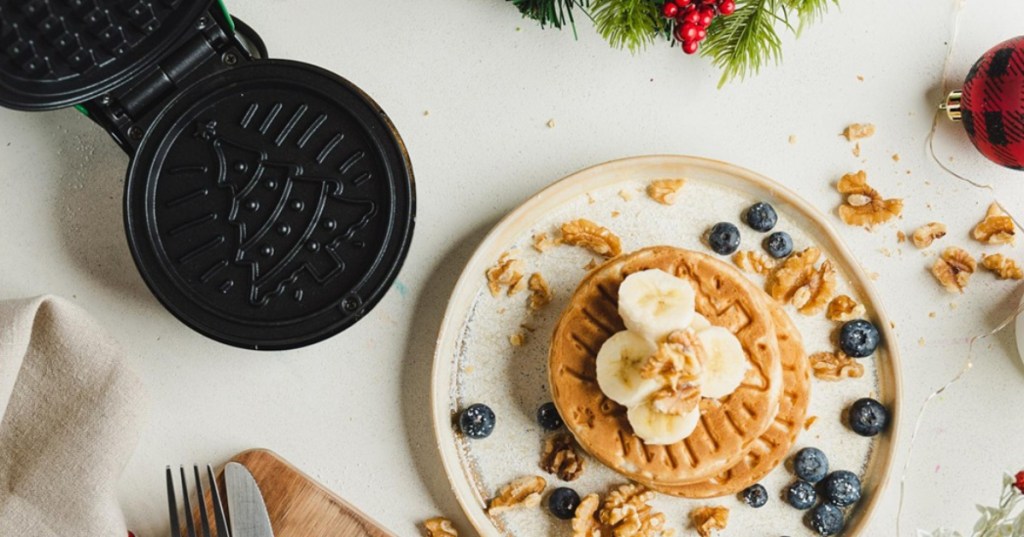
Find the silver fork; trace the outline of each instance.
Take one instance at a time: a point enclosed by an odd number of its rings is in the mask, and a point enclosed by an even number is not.
[[[207,465],[206,469],[211,492],[214,515],[214,521],[217,537],[230,537],[224,512],[221,502],[220,492],[211,466]],[[215,537],[212,533],[206,506],[205,497],[199,466],[194,465],[194,474],[196,485],[196,494],[199,511],[199,522],[201,533],[198,537]],[[172,468],[169,465],[166,469],[167,490],[171,530],[171,537],[182,537],[181,527],[179,523],[178,508],[176,498]],[[180,478],[187,537],[197,537],[196,528],[188,490],[185,466],[180,466]]]

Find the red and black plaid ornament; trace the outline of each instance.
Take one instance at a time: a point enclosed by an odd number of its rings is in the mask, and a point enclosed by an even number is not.
[[[962,90],[951,92],[943,106],[951,119],[961,121],[969,137],[978,150],[989,159],[999,164],[1013,169],[1024,170],[1024,35],[1003,42],[989,50],[974,64],[967,76]]]

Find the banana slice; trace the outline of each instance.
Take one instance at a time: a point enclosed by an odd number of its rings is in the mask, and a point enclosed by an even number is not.
[[[727,396],[737,389],[742,382],[749,367],[749,363],[739,340],[726,328],[712,326],[696,333],[705,351],[704,371],[701,381],[702,396],[716,399]]]
[[[695,430],[700,418],[700,410],[699,406],[688,413],[680,416],[662,413],[653,408],[649,401],[630,408],[627,412],[627,418],[635,434],[643,440],[646,445],[666,445],[676,443],[686,438]]]
[[[618,309],[626,327],[630,330],[636,332],[653,341],[659,341],[673,331],[688,328],[695,314],[695,293],[689,282],[658,269],[653,269],[630,274],[619,287],[618,300]]]
[[[689,327],[696,332],[698,332],[711,327],[712,325],[708,319],[704,316],[696,312],[689,326]]]
[[[599,387],[606,396],[623,406],[630,407],[639,403],[661,387],[660,381],[656,379],[647,379],[642,377],[640,371],[645,360],[657,351],[655,345],[638,334],[628,331],[622,331],[611,336],[600,348],[596,361],[596,370]]]

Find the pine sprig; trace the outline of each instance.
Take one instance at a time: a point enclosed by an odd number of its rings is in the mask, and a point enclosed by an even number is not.
[[[661,3],[654,0],[592,0],[592,8],[591,15],[598,31],[614,48],[627,48],[634,54],[645,48],[654,41],[663,22],[660,11]]]
[[[523,16],[538,21],[542,27],[551,26],[559,29],[568,24],[574,26],[573,8],[578,7],[588,8],[589,0],[506,0],[513,3]]]
[[[796,15],[799,21],[796,32],[798,36],[806,26],[822,18],[827,11],[830,3],[838,7],[838,0],[785,0],[783,5],[787,13],[792,13]]]
[[[778,0],[738,0],[736,12],[727,17],[717,17],[708,30],[708,37],[702,45],[702,55],[711,58],[712,63],[722,69],[722,75],[717,86],[722,87],[726,82],[737,78],[742,79],[751,74],[756,74],[767,60],[777,63],[781,60],[781,40],[775,28],[780,5]]]

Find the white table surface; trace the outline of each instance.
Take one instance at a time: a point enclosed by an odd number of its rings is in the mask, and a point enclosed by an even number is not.
[[[127,159],[105,134],[73,111],[30,114],[0,110],[0,298],[52,293],[70,298],[90,310],[121,339],[149,394],[149,421],[122,478],[120,494],[130,527],[143,537],[165,534],[166,507],[161,470],[167,463],[221,462],[246,447],[266,447],[277,451],[401,535],[417,535],[417,522],[441,513],[452,517],[471,535],[443,474],[428,413],[429,383],[434,340],[449,293],[468,256],[495,221],[535,191],[576,169],[623,156],[676,152],[727,160],[776,178],[830,214],[840,199],[830,184],[843,173],[863,168],[883,194],[906,198],[903,220],[873,233],[835,223],[887,298],[903,355],[905,421],[896,471],[868,534],[893,536],[899,476],[917,406],[963,364],[969,336],[990,330],[1018,302],[1020,286],[978,273],[962,298],[942,292],[927,272],[932,256],[896,243],[895,231],[938,219],[951,227],[943,243],[983,251],[967,234],[994,198],[1024,216],[1024,175],[991,166],[973,151],[959,126],[943,124],[938,136],[939,153],[961,172],[996,186],[995,191],[975,190],[941,172],[925,152],[955,0],[849,1],[797,41],[785,37],[785,63],[746,81],[715,90],[718,74],[708,63],[662,46],[636,57],[609,49],[584,21],[577,43],[569,32],[542,31],[502,0],[408,2],[250,0],[233,4],[234,12],[261,31],[275,57],[305,60],[339,72],[372,94],[397,124],[412,157],[418,185],[418,224],[412,250],[396,286],[367,318],[344,334],[305,350],[263,354],[232,349],[203,338],[176,321],[147,291],[130,257],[122,228],[122,188]],[[947,525],[968,531],[976,519],[975,502],[995,503],[1002,473],[1024,468],[1024,434],[1019,410],[1024,404],[1024,368],[1016,356],[1012,330],[979,344],[975,368],[966,380],[936,399],[923,423],[908,480],[904,531]],[[1024,31],[1024,3],[1008,0],[967,0],[949,79],[954,86],[984,49]],[[871,121],[879,133],[863,143],[862,159],[838,133],[847,123]]]

